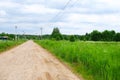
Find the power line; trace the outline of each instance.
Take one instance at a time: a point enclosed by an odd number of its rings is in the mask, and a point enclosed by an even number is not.
[[[49,22],[51,22],[57,18],[62,12],[60,10],[58,13],[49,20]],[[63,6],[62,11],[64,11],[70,3],[72,0],[68,0],[66,4]],[[49,26],[54,25],[50,23],[46,23],[45,26]]]
[[[58,17],[62,12],[63,11],[65,10],[72,0],[71,0],[67,1],[67,2],[62,9],[62,11],[60,11],[49,21],[51,21]]]
[[[72,7],[80,0],[76,0],[71,6]]]
[[[51,20],[51,21],[56,20],[58,20],[56,19],[61,17],[59,16],[62,16],[70,3],[73,2],[70,7],[72,7],[80,0],[75,0],[74,2],[71,0],[69,0],[62,9],[62,11],[58,12]]]
[[[62,11],[60,11],[53,17],[48,21],[50,22],[54,20],[57,20],[57,18],[61,17],[59,16],[63,14],[63,11],[64,13],[66,9],[71,2],[73,0],[68,0],[66,4],[63,6]],[[70,7],[73,7],[77,2],[78,1],[80,0],[76,0]],[[53,25],[53,23],[49,23],[44,25],[49,26]]]

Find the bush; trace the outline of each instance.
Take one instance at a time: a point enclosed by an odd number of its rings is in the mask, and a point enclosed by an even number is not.
[[[75,42],[75,38],[74,35],[71,35],[70,38],[70,42]]]

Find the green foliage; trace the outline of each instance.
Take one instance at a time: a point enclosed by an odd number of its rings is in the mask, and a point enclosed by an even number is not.
[[[90,33],[86,33],[85,35],[74,35],[75,40],[90,41],[120,41],[119,33],[117,33],[113,30],[110,31],[106,30],[102,32],[97,31],[99,30],[94,30]],[[73,35],[64,35],[66,34],[63,35],[61,34],[58,28],[54,28],[52,34],[50,35],[42,35],[42,39],[47,39],[58,40],[56,41],[61,40],[70,40],[70,37]],[[25,40],[26,39],[40,40],[40,35],[22,35],[18,34],[18,38],[21,39]],[[0,34],[0,38],[3,36],[8,36],[9,41],[10,40],[14,40],[15,36],[15,34],[8,34],[3,32],[3,33]]]
[[[14,34],[10,34],[2,32],[0,35],[0,37],[4,36],[8,36],[9,41],[10,40],[13,40],[15,38]]]
[[[120,33],[117,33],[114,37],[115,42],[116,41],[120,41]]]
[[[100,41],[101,39],[101,33],[99,31],[95,30],[91,33],[91,40],[96,41]]]
[[[115,37],[115,31],[110,31],[106,30],[102,32],[102,37],[103,41],[113,41],[114,35]]]
[[[79,38],[81,40],[88,41],[120,41],[119,37],[118,39],[117,37],[118,36],[115,31],[113,30],[110,31],[106,30],[102,32],[97,31],[99,30],[95,30],[90,33],[86,33],[85,35],[80,35]],[[117,39],[118,40],[116,40],[116,39]],[[116,36],[116,35],[117,35],[117,36]]]
[[[70,37],[70,42],[75,42],[75,37],[76,36],[72,35]]]
[[[56,42],[58,41],[52,41],[47,40],[43,41],[35,41],[39,44],[53,53],[58,57],[67,62],[79,73],[84,75],[86,73],[88,76],[89,74],[88,80],[93,80],[91,79],[98,80],[120,80],[120,50],[120,43],[112,42],[76,42],[72,43],[68,41],[62,41]]]
[[[18,45],[26,41],[21,40],[19,41],[11,41],[7,40],[9,41],[0,41],[0,52],[2,52],[13,47]]]
[[[62,40],[63,38],[58,28],[54,28],[52,34],[51,33],[51,38],[57,40]]]
[[[7,34],[3,32],[0,34],[0,36],[6,36]]]
[[[62,35],[64,40],[69,40],[69,37],[71,36],[67,35]]]
[[[8,37],[9,35],[9,40],[14,40],[15,36],[14,34],[9,34]]]

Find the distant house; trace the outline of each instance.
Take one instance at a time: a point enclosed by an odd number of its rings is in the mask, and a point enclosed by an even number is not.
[[[0,36],[0,40],[8,40],[9,37],[7,36]]]

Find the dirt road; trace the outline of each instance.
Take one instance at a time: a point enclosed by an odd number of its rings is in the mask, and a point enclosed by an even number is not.
[[[44,49],[40,47],[35,43],[32,41],[27,41],[27,42],[15,48],[1,54],[0,55],[0,80],[82,80],[78,78],[68,69],[54,57],[48,52]]]

